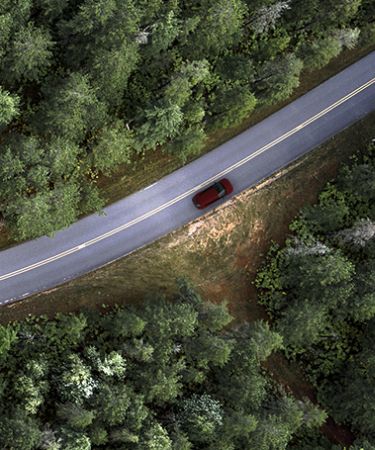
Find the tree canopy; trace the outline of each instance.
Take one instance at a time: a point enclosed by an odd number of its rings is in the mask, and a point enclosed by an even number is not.
[[[225,305],[205,302],[186,281],[181,281],[173,301],[158,296],[138,307],[105,308],[103,313],[93,312],[61,315],[49,320],[43,316],[0,327],[0,447],[5,449],[24,450],[60,449],[85,450],[95,449],[172,450],[192,449],[221,450],[249,448],[285,450],[297,430],[319,426],[326,418],[323,411],[312,409],[308,402],[298,402],[275,386],[260,365],[283,344],[281,337],[264,322],[245,324],[235,331],[227,328],[232,319]]]

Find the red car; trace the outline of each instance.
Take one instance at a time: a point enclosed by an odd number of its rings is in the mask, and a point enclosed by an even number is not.
[[[212,203],[233,192],[233,187],[228,179],[222,179],[214,184],[203,191],[196,194],[192,199],[194,204],[198,209],[202,209],[206,207]]]

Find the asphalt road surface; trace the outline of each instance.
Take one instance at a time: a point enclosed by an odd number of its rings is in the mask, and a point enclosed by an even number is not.
[[[213,207],[253,185],[292,162],[375,109],[375,51],[256,125],[205,155],[153,184],[105,208],[105,215],[91,215],[79,221],[68,228],[57,233],[53,238],[43,237],[0,252],[0,304],[7,304],[63,283],[120,258],[155,240],[210,210],[198,211],[191,201],[193,194],[226,175],[234,186],[234,194],[218,202]]]

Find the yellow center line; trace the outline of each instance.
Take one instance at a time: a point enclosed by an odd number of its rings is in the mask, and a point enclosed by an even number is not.
[[[239,161],[235,163],[196,186],[190,189],[171,200],[156,208],[144,214],[103,234],[60,253],[25,267],[0,276],[0,281],[2,281],[40,267],[74,253],[114,235],[140,222],[145,220],[176,203],[188,197],[197,191],[205,187],[219,178],[229,173],[265,152],[317,120],[375,83],[375,77],[364,84],[338,100],[334,103],[292,129]]]

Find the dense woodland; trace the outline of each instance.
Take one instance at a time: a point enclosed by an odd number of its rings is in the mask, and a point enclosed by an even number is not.
[[[95,183],[99,174],[110,175],[120,163],[131,165],[135,160],[160,147],[184,160],[199,150],[207,134],[219,128],[231,126],[250,114],[255,107],[274,103],[287,98],[298,84],[302,69],[321,68],[345,48],[374,43],[375,36],[375,4],[372,0],[86,0],[1,0],[0,9],[0,214],[15,238],[20,240],[52,232],[75,221],[78,216],[101,208],[103,203]]]
[[[274,322],[274,330],[283,336],[284,351],[288,357],[299,362],[310,380],[316,387],[320,403],[335,420],[350,427],[358,438],[358,445],[366,450],[375,450],[375,254],[375,142],[365,154],[354,158],[351,164],[343,168],[334,183],[329,183],[321,194],[317,204],[303,209],[300,215],[291,225],[293,236],[288,239],[285,248],[272,248],[267,265],[258,274],[257,282],[260,292],[260,300],[267,308]],[[331,449],[331,445],[315,435],[300,445],[304,450]]]
[[[203,301],[186,282],[182,281],[172,303],[154,295],[141,307],[116,308],[102,313],[93,312],[57,316],[53,321],[42,317],[0,327],[0,449],[5,450],[88,450],[92,449],[119,450],[253,450],[284,450],[295,434],[316,429],[326,418],[325,412],[308,402],[297,401],[272,383],[262,368],[261,363],[282,345],[282,337],[262,321],[228,329],[231,318],[224,304],[218,305]]]

